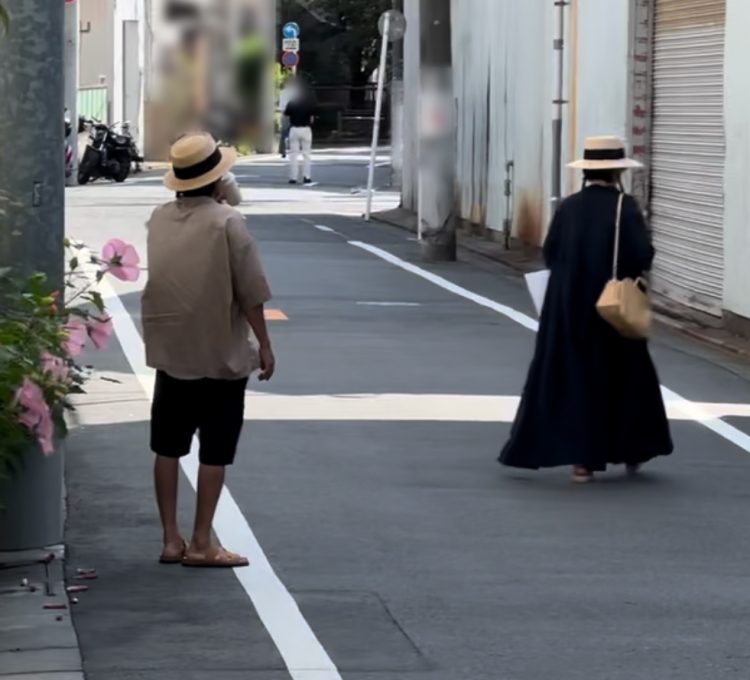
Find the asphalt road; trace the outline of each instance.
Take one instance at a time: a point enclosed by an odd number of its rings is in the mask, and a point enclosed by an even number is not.
[[[243,165],[237,172],[246,188],[248,222],[261,247],[275,294],[272,306],[288,318],[271,324],[280,369],[271,386],[252,385],[242,449],[226,483],[238,512],[227,512],[219,535],[243,537],[252,529],[274,572],[256,564],[241,575],[158,566],[159,528],[151,490],[151,455],[147,449],[148,377],[133,375],[139,348],[127,332],[105,352],[91,357],[101,375],[121,382],[94,380],[82,401],[67,458],[69,568],[95,567],[100,576],[73,612],[89,680],[247,680],[548,680],[740,680],[750,676],[747,515],[750,496],[750,371],[747,366],[663,331],[653,345],[663,384],[736,429],[714,431],[672,406],[675,456],[656,462],[636,481],[615,469],[591,487],[572,486],[566,469],[535,474],[503,470],[496,462],[533,349],[534,332],[469,298],[475,293],[531,316],[532,309],[521,281],[500,267],[476,260],[423,266],[411,235],[389,226],[361,222],[362,196],[350,190],[366,183],[365,156],[338,152],[316,162],[317,188],[285,187],[284,167],[276,161]],[[68,232],[96,247],[114,235],[145,249],[144,221],[153,205],[168,198],[155,177],[141,177],[123,186],[99,184],[68,191]],[[118,318],[118,331],[138,323],[141,282],[115,287],[126,314]],[[187,532],[194,494],[185,479],[180,508]],[[272,615],[287,611],[289,592],[300,611],[279,623]],[[384,190],[377,195],[376,208],[390,207],[396,197]],[[360,242],[400,258],[394,265]]]

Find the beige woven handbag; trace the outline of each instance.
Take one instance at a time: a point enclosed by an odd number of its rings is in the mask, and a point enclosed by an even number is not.
[[[616,219],[614,250],[613,277],[607,284],[596,305],[599,314],[624,337],[631,339],[646,339],[649,335],[652,322],[652,312],[645,281],[641,278],[635,280],[627,278],[620,280],[618,276],[618,268],[621,233],[621,219],[624,194],[620,193],[618,200]]]

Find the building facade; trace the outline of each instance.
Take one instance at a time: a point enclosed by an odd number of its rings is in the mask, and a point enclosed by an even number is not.
[[[646,170],[634,174],[629,188],[647,212],[658,252],[652,283],[660,294],[698,312],[741,325],[750,315],[750,270],[746,267],[750,253],[750,94],[743,81],[750,45],[743,37],[750,28],[750,3],[742,0],[571,0],[564,10],[562,25],[556,0],[452,0],[454,94],[458,119],[456,144],[458,209],[462,218],[482,228],[490,238],[502,238],[505,231],[528,243],[542,243],[550,216],[554,154],[552,124],[558,74],[554,43],[559,34],[564,37],[562,80],[564,107],[561,160],[564,194],[577,190],[581,176],[563,167],[580,154],[586,135],[614,134],[625,138]],[[403,206],[417,208],[416,130],[419,68],[418,0],[404,1],[409,26],[405,47],[405,137],[403,183]]]

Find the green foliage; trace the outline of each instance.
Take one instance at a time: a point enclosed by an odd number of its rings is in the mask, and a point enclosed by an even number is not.
[[[10,16],[8,12],[0,2],[0,37],[5,33],[7,33],[10,29]]]
[[[36,441],[48,443],[50,448],[46,453],[52,453],[52,441],[40,429],[39,421],[34,422],[30,408],[48,408],[45,422],[52,422],[51,433],[59,438],[66,434],[64,411],[72,408],[69,398],[71,394],[80,392],[91,372],[75,363],[74,356],[80,353],[89,336],[97,347],[102,347],[112,329],[102,296],[94,286],[110,270],[117,277],[122,256],[116,255],[106,262],[97,256],[88,255],[84,245],[66,240],[65,245],[70,254],[65,279],[65,302],[62,292],[52,290],[44,274],[39,273],[20,279],[10,267],[0,268],[0,479],[8,477],[18,470],[24,455]],[[22,402],[20,391],[25,385],[30,385]]]
[[[265,70],[269,62],[266,42],[260,35],[251,35],[240,44],[236,57],[236,72],[238,89],[244,101],[249,102],[259,99],[262,91]]]
[[[57,309],[56,299],[48,288],[44,275],[38,274],[20,281],[12,277],[8,268],[0,270],[0,443],[0,477],[5,477],[17,470],[25,452],[33,441],[33,435],[18,422],[19,412],[15,396],[24,379],[29,378],[40,386],[57,422],[58,432],[64,428],[62,413],[67,404],[67,396],[75,384],[80,384],[81,376],[71,374],[72,384],[62,384],[43,371],[42,357],[45,352],[57,356],[62,355],[62,344],[66,337],[63,328],[63,321]]]
[[[392,7],[392,0],[282,0],[283,19],[297,17],[301,7],[318,20],[320,26],[327,28],[329,36],[322,45],[310,44],[311,38],[308,34],[302,35],[303,67],[307,70],[311,56],[319,63],[314,76],[317,81],[331,80],[330,72],[334,66],[339,73],[343,66],[348,73],[348,83],[356,86],[365,84],[378,65],[380,36],[377,24],[381,14]]]

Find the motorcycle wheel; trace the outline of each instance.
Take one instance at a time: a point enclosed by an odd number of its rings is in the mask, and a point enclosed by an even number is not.
[[[130,163],[126,163],[121,161],[119,164],[119,168],[117,172],[113,174],[113,178],[116,182],[121,183],[125,181],[128,177],[130,173]]]
[[[87,185],[91,178],[85,171],[79,170],[78,177],[78,184],[81,185]]]

